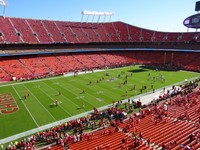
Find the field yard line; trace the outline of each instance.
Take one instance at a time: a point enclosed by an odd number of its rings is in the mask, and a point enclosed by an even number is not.
[[[68,98],[63,95],[61,95],[70,101],[72,103],[78,107],[81,107],[79,106],[72,101]],[[58,87],[59,85],[62,89],[63,87],[58,84]],[[74,93],[70,92],[71,93],[75,95]],[[46,82],[45,84],[47,85]],[[48,86],[50,87],[49,84]],[[65,88],[64,87],[64,89],[65,89]]]
[[[112,90],[113,87],[108,84],[104,85],[104,86],[108,87],[109,86]],[[117,98],[113,98],[107,95],[105,96],[108,97],[112,99],[116,99]],[[103,87],[99,86],[96,88],[105,89]],[[117,89],[123,92],[124,94],[125,92],[121,89]],[[94,75],[96,78],[98,77]],[[111,93],[113,93],[112,91]],[[121,95],[120,94],[120,96],[121,96]]]
[[[21,100],[21,101],[28,112],[34,122],[37,126],[38,128],[39,126],[35,119],[27,107],[23,101],[24,100]],[[16,90],[14,86],[12,86],[12,87],[17,95],[18,95],[19,98],[22,99],[20,95],[19,94]]]
[[[42,92],[46,94],[48,97],[54,101],[53,98],[50,97],[49,94],[48,94],[43,90],[41,89],[43,88],[39,88]],[[71,114],[67,111],[60,105],[57,106],[61,107],[61,109],[65,111],[65,112],[71,116],[73,115]],[[43,83],[47,85],[46,83],[42,82]],[[52,89],[54,90],[53,87]],[[49,85],[49,87],[50,87],[50,86]]]
[[[77,106],[77,107],[81,107],[79,106],[75,103],[68,98],[66,96],[62,95],[64,97],[69,100],[70,100],[70,102]],[[65,88],[64,88],[58,84],[58,86],[59,86],[64,89],[68,91],[68,92],[73,94],[74,95],[78,96],[78,95],[70,91]],[[92,104],[88,102],[90,105],[95,106],[93,105]],[[45,84],[46,84],[46,83],[45,82]]]
[[[81,89],[74,86],[70,84],[70,86],[76,87],[75,88],[80,90],[81,92]],[[98,98],[88,93],[85,93],[95,98]],[[77,96],[80,96],[76,94],[75,94],[70,91],[69,92]],[[60,86],[62,88],[67,90],[67,89],[59,85],[57,86]],[[103,101],[106,105],[109,104],[107,103]],[[93,106],[95,105],[93,105],[87,101],[87,102]],[[67,82],[66,84],[68,84]]]
[[[79,106],[72,101],[68,98],[63,95],[60,95],[67,99],[72,103],[78,107],[81,107]],[[43,82],[45,84],[49,87],[55,91],[57,91],[51,87],[47,84]],[[59,84],[58,87],[59,85],[62,89],[63,87],[62,88]],[[73,94],[75,95],[74,92]],[[71,92],[70,91],[70,93],[71,93]]]
[[[57,121],[53,116],[44,106],[33,93],[24,85],[26,84],[22,85],[33,95],[40,104],[47,112],[48,113],[49,113],[52,118],[56,121]]]
[[[58,86],[62,87],[61,88],[66,90],[74,95],[78,96],[80,96],[76,94],[70,91],[69,91],[65,88],[64,88],[58,84]],[[94,107],[95,107],[95,106],[88,102],[89,101],[83,100],[85,101]],[[77,105],[72,101],[72,104],[73,102],[76,106],[80,107]],[[68,98],[64,96],[67,100]],[[63,81],[62,80],[62,82],[63,82]]]
[[[107,95],[105,96],[111,99],[113,99],[113,98]],[[97,88],[102,89],[104,88],[98,86]],[[87,93],[87,94],[92,96],[96,98],[98,98],[92,95]],[[79,88],[78,88],[70,84],[72,86],[78,89],[81,89]],[[110,103],[107,103],[103,101],[106,105]],[[80,83],[79,85],[82,84],[80,85],[84,85],[79,82]],[[116,99],[115,97],[114,99]],[[80,79],[79,78],[79,80],[80,80]],[[109,85],[109,87],[110,87],[110,86]]]

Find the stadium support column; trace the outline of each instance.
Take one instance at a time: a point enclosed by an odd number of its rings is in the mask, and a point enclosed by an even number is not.
[[[87,18],[86,23],[88,22],[89,16],[88,14]]]
[[[171,60],[171,67],[173,64],[174,53],[172,51]]]
[[[5,5],[3,8],[3,16],[5,19]]]
[[[106,16],[105,14],[104,17],[103,22],[105,22]]]
[[[98,24],[101,16],[99,15],[97,22]]]
[[[82,24],[82,22],[84,15],[82,13],[81,22]]]
[[[109,23],[111,20],[112,14],[111,16],[110,14]]]
[[[166,51],[164,54],[164,62],[163,62],[165,66],[166,60]]]
[[[95,16],[96,15],[93,15],[92,22],[93,23]]]
[[[0,6],[3,6],[3,16],[5,19],[5,14],[7,3],[7,1],[5,0],[0,0]]]

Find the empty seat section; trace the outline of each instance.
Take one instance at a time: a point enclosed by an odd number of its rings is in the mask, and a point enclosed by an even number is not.
[[[166,39],[166,33],[164,32],[155,32],[154,34],[155,40],[153,41],[158,42],[162,42],[166,41],[165,37]]]
[[[4,81],[5,80],[10,81],[12,79],[9,74],[7,74],[0,66],[0,81]]]
[[[147,59],[149,60],[151,64],[156,65],[164,64],[164,54],[166,53],[157,51],[150,51],[152,52],[148,52],[150,53],[150,57]]]
[[[42,76],[48,74],[50,71],[50,69],[36,57],[32,56],[28,56],[30,57],[21,58],[20,61],[32,72],[33,76]]]
[[[67,71],[71,72],[74,71],[83,70],[81,69],[85,68],[85,66],[71,54],[64,54],[66,55],[61,55],[55,56],[59,58],[59,60],[63,62],[67,67],[66,66]]]
[[[144,29],[143,28],[141,32],[142,32],[141,36],[142,34],[142,41],[145,42],[149,42],[154,41],[153,34],[154,36],[154,31]]]
[[[106,32],[111,40],[111,42],[120,42],[119,37],[119,35],[115,29],[113,23],[106,23],[102,24]]]
[[[102,53],[98,52],[94,54],[90,54],[90,57],[97,63],[100,68],[104,68],[110,65],[111,64],[107,61],[108,60],[101,56]]]
[[[132,42],[140,42],[141,38],[141,29],[139,29],[139,28],[134,26],[128,25],[128,28],[130,36],[129,38],[130,38]]]
[[[113,23],[115,27],[115,31],[116,29],[119,34],[121,41],[122,42],[129,42],[128,35],[127,25],[121,22],[117,22]]]
[[[181,38],[180,39],[181,35],[180,33],[167,33],[167,40],[166,38],[167,42],[176,42],[180,40]]]
[[[34,36],[38,38],[40,43],[51,43],[55,41],[52,41],[51,37],[48,33],[48,32],[43,25],[41,21],[42,20],[37,20],[27,19],[28,24],[29,23],[31,30],[32,28],[33,34]]]
[[[137,61],[139,64],[146,64],[147,62],[147,60],[149,56],[149,51],[139,51],[136,53]]]
[[[2,69],[3,68],[4,71],[8,73],[11,77],[16,77],[17,79],[31,77],[32,75],[30,71],[24,66],[23,65],[18,59],[14,58],[4,58],[4,59],[0,61],[0,65]]]
[[[91,38],[90,40],[90,35],[86,33],[83,29],[81,25],[81,23],[77,22],[70,22],[69,21],[68,26],[73,33],[75,37],[76,35],[76,37],[80,44],[81,43],[85,43],[92,42]]]
[[[101,41],[100,38],[101,40],[99,33],[97,31],[97,25],[95,24],[87,23],[83,23],[80,25],[84,33],[89,37],[91,43],[92,42],[101,42]]]
[[[33,34],[33,33],[25,20],[20,18],[11,18],[12,22],[16,29],[21,35],[23,39],[24,43],[38,43],[38,41],[34,35]]]
[[[9,43],[21,43],[21,41],[18,35],[17,34],[17,33],[12,25],[9,20],[9,18],[0,17],[0,24],[1,24],[0,28],[0,32],[2,37],[0,39],[2,40],[0,40],[2,43],[4,39],[4,42]]]
[[[64,37],[61,33],[58,27],[56,26],[55,21],[52,21],[44,20],[42,21],[45,27],[51,35],[55,43],[56,42],[67,42]]]
[[[46,55],[44,56],[40,56],[37,58],[51,70],[51,73],[55,74],[59,74],[63,73],[67,71],[66,66],[65,64],[58,59],[56,59],[58,58],[52,55]]]
[[[73,33],[73,32],[69,26],[69,23],[68,22],[56,21],[55,23],[59,29],[62,35],[63,36],[64,36],[69,43],[79,43],[78,38],[77,40],[77,35]]]
[[[98,31],[95,31],[99,34],[102,41],[103,42],[110,42],[111,41],[109,36],[108,35],[108,34],[105,29],[103,25],[105,23],[100,23],[97,25],[97,29],[96,30]]]
[[[84,70],[89,70],[87,69],[91,70],[89,69],[99,68],[98,64],[91,58],[92,56],[92,55],[85,53],[87,54],[83,53],[78,54],[74,55],[73,55],[75,59],[79,60],[85,68]]]

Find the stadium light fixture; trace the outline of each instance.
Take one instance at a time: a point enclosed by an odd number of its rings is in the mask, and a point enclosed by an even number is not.
[[[4,7],[3,10],[3,17],[5,17],[5,9],[8,4],[7,0],[0,0],[0,5]]]
[[[99,23],[101,16],[105,16],[104,17],[103,23],[104,22],[106,17],[109,16],[110,17],[109,22],[111,19],[111,17],[115,14],[112,12],[104,12],[90,11],[84,10],[80,13],[82,14],[81,23],[83,20],[84,16],[87,16],[86,22],[88,22],[89,16],[94,16],[92,18],[92,22],[93,22],[95,17],[97,16],[98,17],[97,22]]]

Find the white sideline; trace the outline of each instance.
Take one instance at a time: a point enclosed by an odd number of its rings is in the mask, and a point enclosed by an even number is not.
[[[10,86],[22,84],[27,83],[37,82],[45,80],[53,80],[58,78],[69,77],[67,76],[72,76],[75,74],[71,72],[72,73],[66,73],[62,76],[56,76],[50,77],[39,79],[32,80],[26,81],[16,81],[18,82],[2,85],[0,85],[0,87]],[[78,75],[85,74],[87,74],[97,72],[106,71],[104,70],[93,70],[95,71],[91,71],[79,72]]]
[[[27,107],[23,100],[22,101],[22,102],[24,106],[28,112],[32,119],[36,125],[38,128],[39,126],[35,119],[28,108]],[[13,85],[12,87],[20,99],[22,99],[18,92],[17,91]]]

